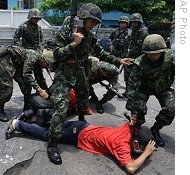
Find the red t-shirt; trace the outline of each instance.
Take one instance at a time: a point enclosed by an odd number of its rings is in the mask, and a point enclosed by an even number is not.
[[[78,140],[78,148],[79,148],[86,151],[99,154],[110,155],[114,156],[120,163],[122,167],[123,166],[132,161],[131,154],[130,142],[131,136],[130,127],[128,123],[125,123],[125,124],[117,128],[106,127],[102,126],[90,126],[84,129],[79,133]]]

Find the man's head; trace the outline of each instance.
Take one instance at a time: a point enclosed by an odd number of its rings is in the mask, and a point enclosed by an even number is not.
[[[36,8],[34,8],[29,11],[27,19],[29,19],[29,20],[33,22],[31,23],[37,24],[40,19],[41,21],[42,17],[40,11]]]
[[[43,52],[42,56],[41,54],[42,58],[39,63],[41,65],[42,65],[43,68],[47,68],[55,61],[53,57],[53,51],[49,49],[44,49]]]
[[[80,9],[78,10],[77,15],[80,18],[78,19],[82,19],[84,24],[84,27],[87,31],[90,30],[96,25],[102,22],[101,19],[102,21],[102,12],[100,8],[96,5],[92,3],[87,3],[83,5],[82,5]]]
[[[143,19],[141,14],[139,13],[133,13],[130,18],[129,22],[131,23],[132,27],[138,27],[142,22],[143,24]]]
[[[157,34],[152,34],[148,36],[144,39],[142,48],[142,52],[146,53],[147,56],[149,60],[153,62],[159,59],[161,55],[161,53],[166,51],[167,50],[167,46],[165,42],[163,37],[161,35]]]
[[[118,21],[119,24],[121,29],[122,29],[126,28],[129,24],[129,18],[126,16],[121,16]]]
[[[154,140],[154,138],[150,130],[147,126],[141,126],[141,127],[137,132],[137,139],[136,137],[133,141],[133,144],[134,152],[138,154],[141,154],[144,150],[146,146],[150,140]]]

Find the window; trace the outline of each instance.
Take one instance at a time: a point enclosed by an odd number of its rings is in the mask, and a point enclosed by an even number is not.
[[[23,9],[24,6],[23,1],[24,0],[17,0],[17,6],[19,9]]]

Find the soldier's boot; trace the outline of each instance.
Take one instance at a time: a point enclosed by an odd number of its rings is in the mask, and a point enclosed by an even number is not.
[[[78,116],[78,120],[81,121],[86,121],[84,115],[85,115],[84,112],[79,112]]]
[[[0,105],[0,120],[1,122],[5,122],[9,121],[9,119],[6,115],[4,111],[4,105]]]
[[[159,123],[155,122],[153,126],[150,128],[152,129],[150,129],[153,135],[154,139],[156,143],[159,147],[164,147],[165,146],[165,142],[164,141],[160,135],[159,131],[162,127]]]
[[[50,139],[48,143],[47,152],[48,157],[51,162],[57,165],[58,165],[62,164],[62,160],[57,148],[57,140],[55,139]]]
[[[96,109],[99,114],[103,114],[104,112],[103,104],[107,102],[107,100],[105,100],[104,96],[96,105]]]
[[[31,107],[29,101],[29,95],[24,95],[24,103],[23,112],[30,109]]]
[[[90,88],[90,96],[91,96],[89,100],[89,103],[97,103],[98,101],[98,97],[96,95],[92,86],[88,87]]]

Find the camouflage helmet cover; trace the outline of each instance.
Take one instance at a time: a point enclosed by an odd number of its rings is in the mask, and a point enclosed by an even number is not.
[[[143,23],[143,19],[141,14],[139,13],[133,13],[130,18],[130,22],[137,21]]]
[[[36,8],[34,8],[29,11],[27,19],[31,20],[29,19],[33,18],[37,18],[42,19],[41,12]]]
[[[118,21],[118,23],[123,22],[127,22],[125,23],[129,24],[129,18],[126,16],[121,16]]]
[[[153,34],[149,35],[144,39],[142,47],[142,52],[147,53],[151,53],[149,54],[155,53],[159,53],[163,52],[167,50],[167,47],[163,37],[161,35],[157,34]]]
[[[98,21],[98,23],[101,23],[102,21],[101,22],[102,18],[102,12],[100,8],[96,5],[92,3],[87,3],[83,5],[82,5],[80,9],[78,10],[77,15],[79,18],[83,19],[90,18],[94,19]]]
[[[93,56],[89,56],[89,60],[90,58],[92,62],[91,69],[91,71],[94,72],[98,70],[99,68],[99,59],[98,58]]]
[[[44,49],[43,52],[42,57],[44,58],[47,63],[49,63],[49,64],[54,62],[55,61],[53,55],[53,51],[49,49]]]

